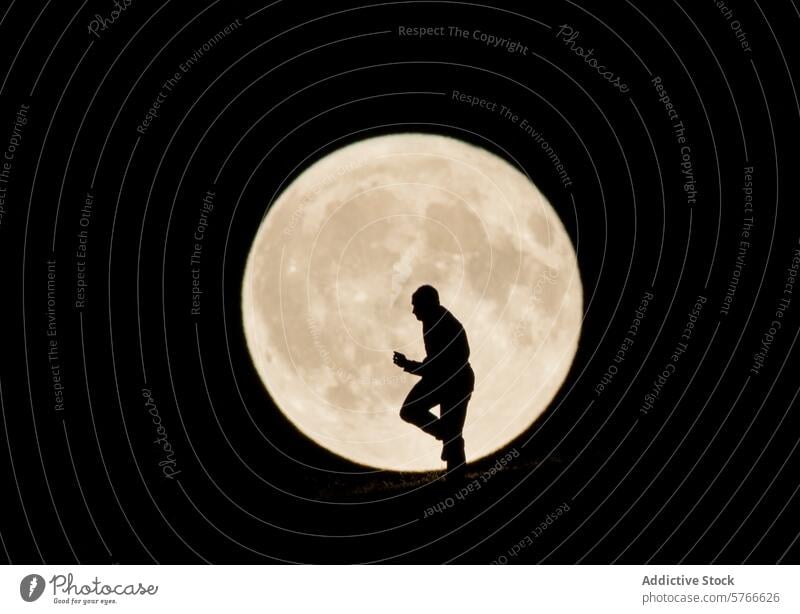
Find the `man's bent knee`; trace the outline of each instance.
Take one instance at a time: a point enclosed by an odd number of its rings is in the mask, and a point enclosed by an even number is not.
[[[411,423],[415,422],[414,417],[415,417],[415,413],[412,408],[405,404],[400,411],[400,418],[405,421]]]

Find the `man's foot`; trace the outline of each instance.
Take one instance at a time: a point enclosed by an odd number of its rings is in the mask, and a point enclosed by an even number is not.
[[[444,442],[442,453],[440,458],[444,461],[447,461],[449,466],[451,462],[456,463],[461,463],[465,462],[464,443],[463,437],[459,437],[454,439]]]

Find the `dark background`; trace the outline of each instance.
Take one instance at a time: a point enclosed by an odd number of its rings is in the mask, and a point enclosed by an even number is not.
[[[136,0],[97,38],[86,30],[94,15],[110,16],[113,2],[0,4],[0,149],[6,149],[20,104],[30,105],[21,145],[15,154],[0,231],[3,302],[0,554],[13,563],[509,562],[672,563],[798,562],[797,383],[795,352],[800,295],[793,298],[758,376],[750,373],[754,354],[771,323],[798,238],[793,152],[800,113],[795,86],[799,16],[790,3],[735,2],[730,20],[713,3],[521,3],[401,2],[388,4],[256,2],[146,3]],[[333,456],[300,435],[269,400],[249,358],[239,316],[240,286],[247,252],[270,202],[307,166],[342,145],[371,136],[406,131],[429,132],[457,137],[505,157],[529,175],[558,211],[577,249],[585,296],[583,332],[572,371],[548,412],[508,449],[520,455],[483,485],[481,477],[505,451],[469,467],[481,488],[459,498],[434,476],[377,472]],[[574,185],[564,188],[543,150],[517,125],[489,111],[453,101],[453,89],[505,104],[541,130],[568,170]],[[238,17],[242,25],[203,56],[170,93],[145,136],[135,131],[167,78],[210,37]],[[47,260],[56,260],[56,335],[65,391],[63,411],[55,411],[47,348]],[[754,227],[729,315],[719,313],[742,238],[744,166],[754,166]],[[191,316],[191,235],[208,189],[217,193],[203,249],[201,316]],[[651,79],[659,75],[686,128],[697,192],[696,203],[686,202],[679,147]],[[698,294],[707,298],[688,348],[647,416],[639,412],[644,397],[667,364]],[[398,35],[398,26],[456,26],[521,41],[525,55],[450,36],[415,38]],[[654,295],[639,333],[613,380],[598,397],[594,389],[611,362],[646,291]],[[555,37],[562,23],[581,32],[578,42],[630,86],[627,94],[615,89]],[[174,449],[179,476],[165,479],[142,389],[151,391]],[[86,305],[76,308],[76,256],[81,210],[88,191],[94,198],[88,237]],[[730,25],[738,19],[753,52],[742,50]]]

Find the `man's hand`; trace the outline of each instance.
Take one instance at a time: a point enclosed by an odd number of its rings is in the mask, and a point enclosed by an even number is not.
[[[409,365],[409,361],[405,355],[399,352],[395,351],[393,355],[393,363],[404,369]]]

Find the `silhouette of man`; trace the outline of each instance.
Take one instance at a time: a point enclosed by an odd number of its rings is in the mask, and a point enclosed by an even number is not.
[[[440,304],[437,290],[430,285],[422,285],[412,295],[412,312],[422,323],[426,358],[421,362],[410,360],[402,353],[394,352],[393,361],[405,371],[422,378],[412,388],[405,400],[400,411],[400,417],[443,442],[442,460],[447,462],[448,475],[452,477],[462,477],[465,470],[465,459],[463,431],[467,408],[474,386],[474,374],[469,362],[470,351],[466,334],[462,325],[447,309]],[[430,410],[440,405],[440,417],[436,417]]]

